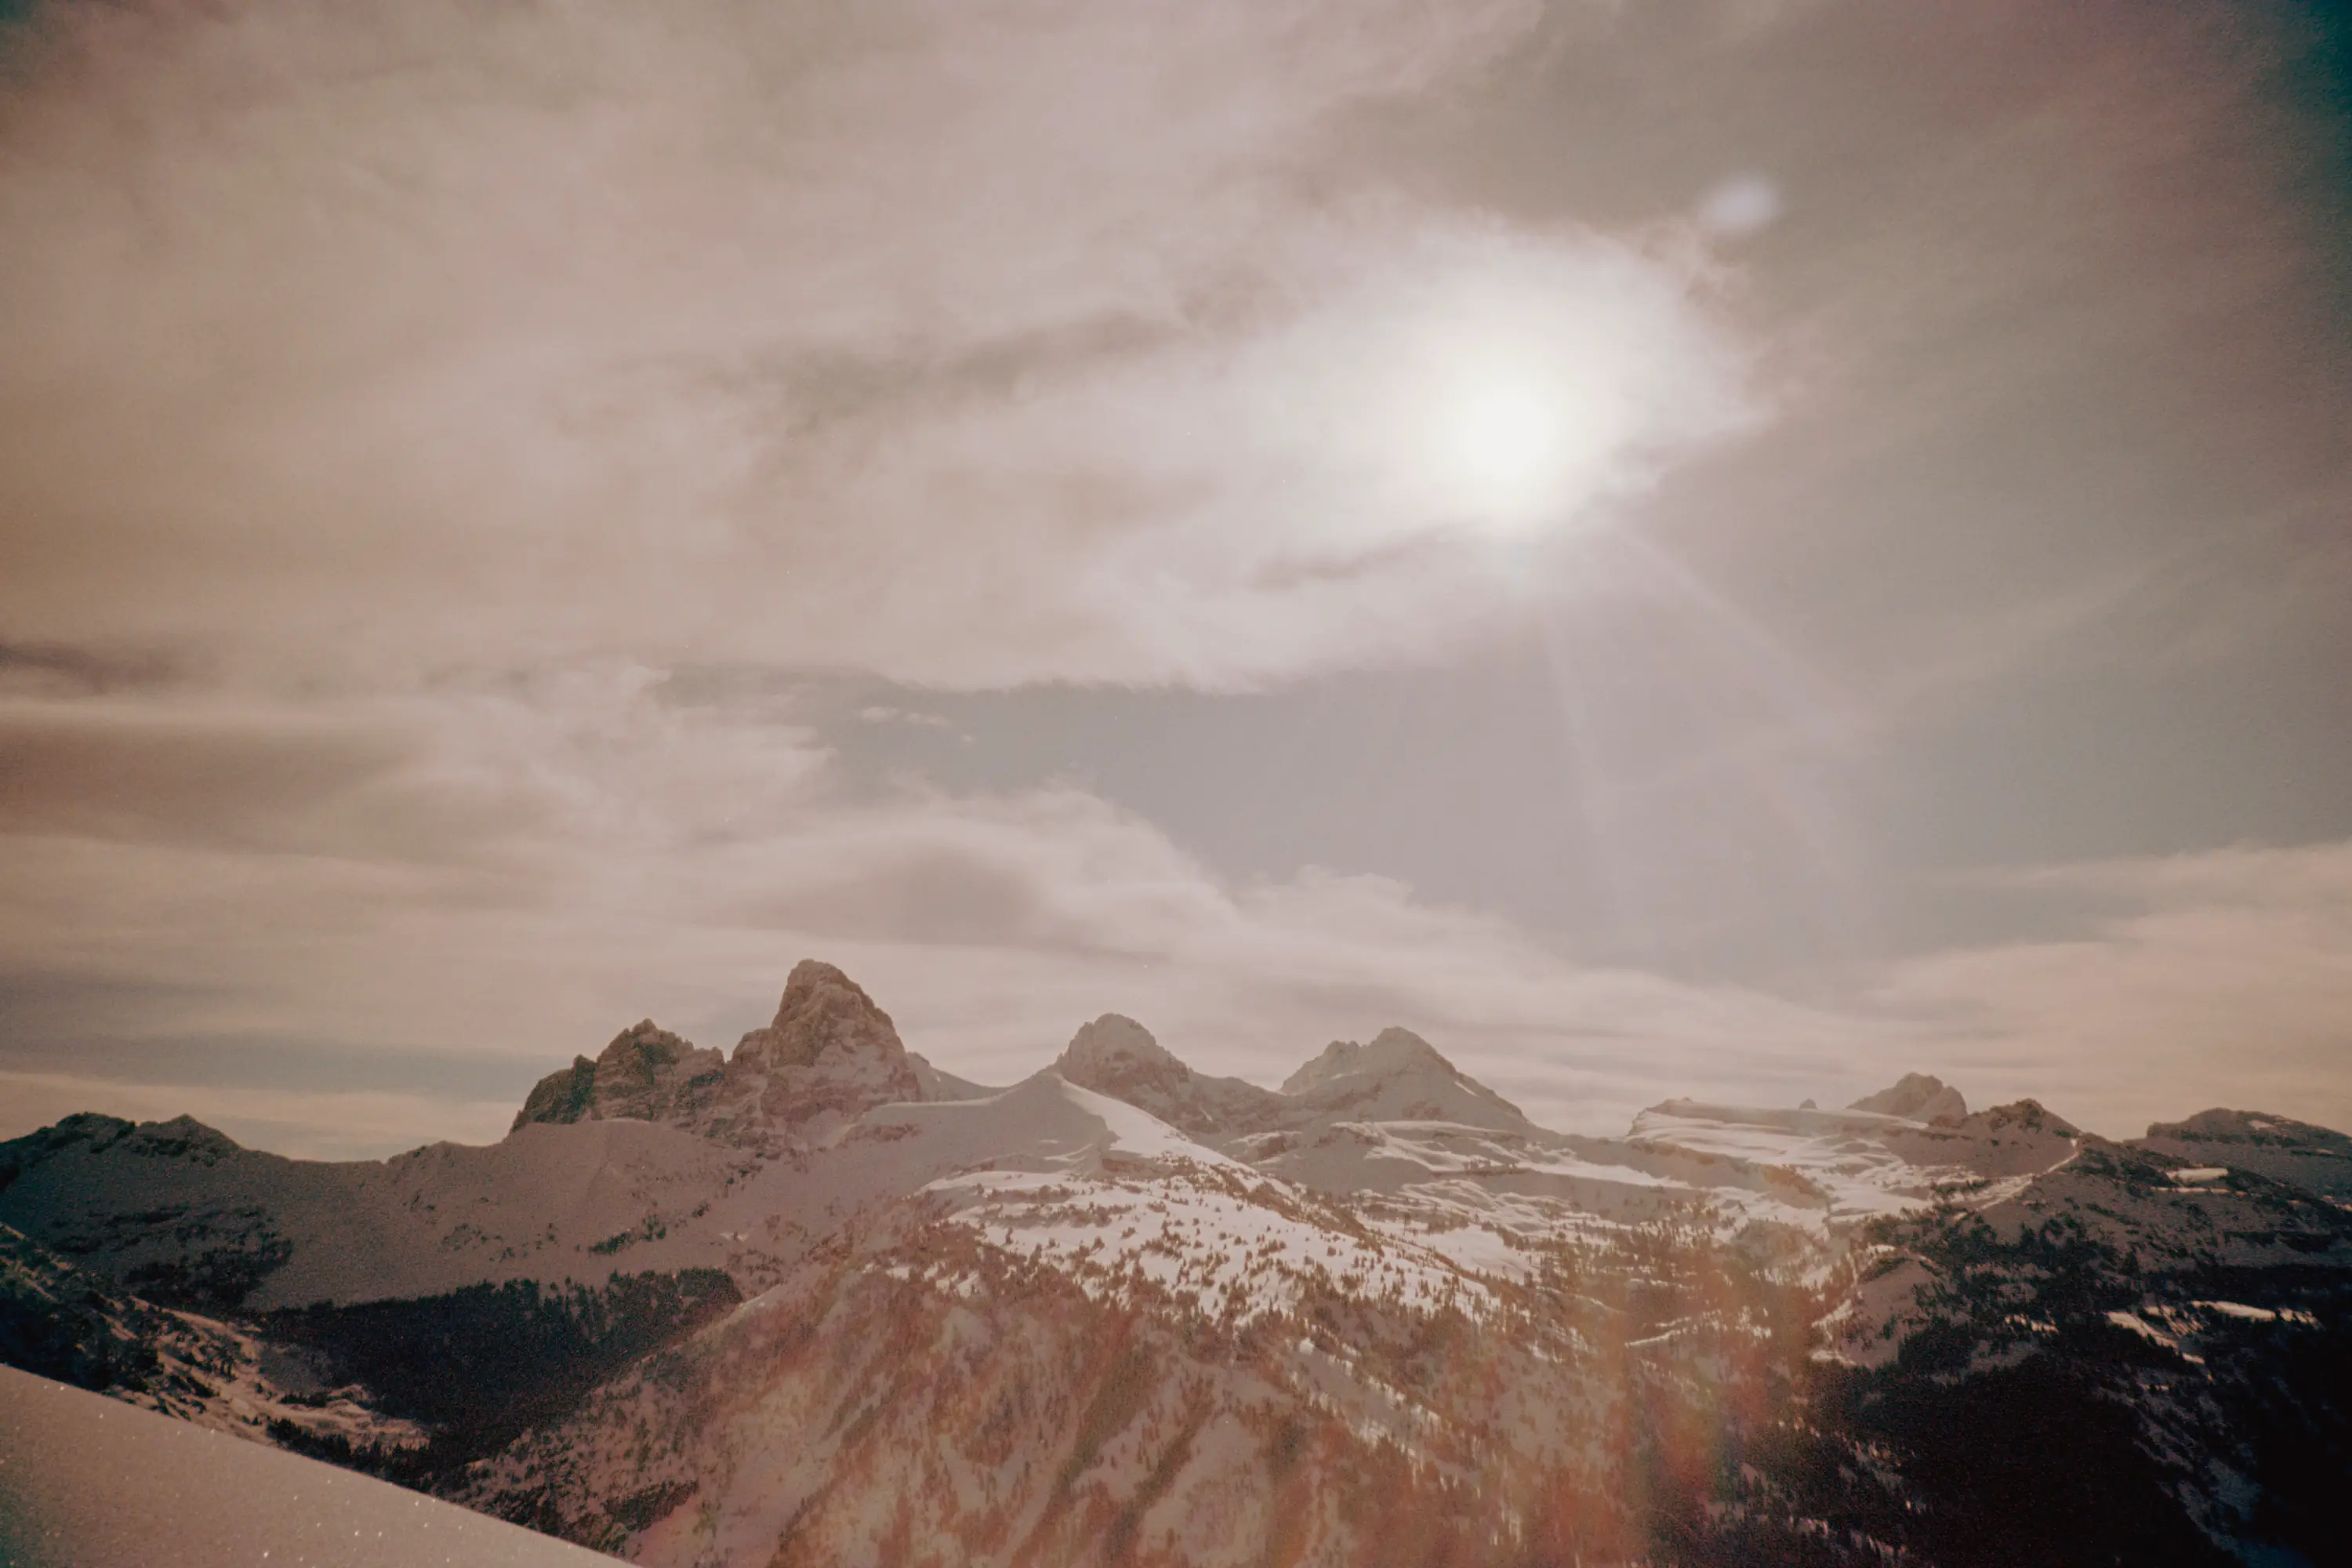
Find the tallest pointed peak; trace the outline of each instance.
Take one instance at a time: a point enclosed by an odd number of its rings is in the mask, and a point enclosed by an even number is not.
[[[736,1048],[736,1059],[770,1069],[814,1065],[830,1050],[878,1058],[896,1063],[905,1055],[894,1024],[864,990],[835,965],[813,959],[798,963],[790,974],[772,1022],[765,1028],[745,1035]]]
[[[835,965],[817,959],[804,959],[798,962],[789,974],[775,1022],[781,1024],[796,1005],[806,1006],[814,999],[824,995],[854,1000],[856,1005],[868,1011],[879,1012],[868,994]]]
[[[832,964],[808,959],[792,970],[772,1023],[743,1036],[726,1068],[726,1083],[711,1121],[728,1135],[762,1140],[787,1127],[803,1137],[882,1104],[919,1100],[922,1086],[891,1020],[862,988]]]

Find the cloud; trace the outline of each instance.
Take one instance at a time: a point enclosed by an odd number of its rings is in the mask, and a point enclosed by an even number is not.
[[[373,791],[404,760],[397,736],[290,721],[282,713],[207,714],[147,703],[0,703],[0,832],[65,831],[108,837],[177,837],[224,844],[284,842],[299,818]],[[376,810],[393,805],[378,796]]]
[[[1755,416],[1742,348],[1696,252],[1411,198],[1338,154],[1355,119],[1394,100],[1463,89],[1532,23],[1523,3],[890,6],[494,6],[436,0],[382,16],[331,0],[214,6],[47,6],[15,29],[0,145],[0,622],[19,637],[222,648],[234,669],[370,679],[583,657],[734,659],[861,669],[940,686],[1067,680],[1249,686],[1340,666],[1427,658],[1526,595],[1526,571],[1496,561],[1437,431],[1484,377],[1546,380],[1559,408],[1541,506],[1547,518],[1591,514]]]
[[[645,1015],[720,1046],[763,1019],[791,963],[814,953],[845,964],[898,1016],[910,1044],[961,1072],[1005,1082],[1043,1067],[1083,1020],[1110,1009],[1141,1016],[1201,1068],[1276,1081],[1328,1038],[1405,1023],[1546,1118],[1577,1127],[1617,1128],[1642,1104],[1700,1082],[1775,1099],[1846,1080],[1886,1028],[1755,992],[1591,968],[1557,943],[1490,915],[1428,903],[1395,879],[1319,871],[1237,882],[1216,875],[1150,824],[1072,784],[963,795],[903,784],[873,797],[847,794],[824,746],[760,702],[688,702],[642,672],[619,668],[551,689],[346,704],[318,721],[322,733],[362,733],[371,720],[403,738],[366,755],[393,758],[415,820],[467,822],[470,834],[388,835],[378,773],[307,783],[217,831],[215,783],[201,771],[154,770],[139,812],[25,814],[0,825],[0,943],[19,968],[24,996],[0,1069],[116,1085],[94,1103],[117,1104],[173,1059],[189,1084],[245,1089],[206,1079],[208,1054],[173,1042],[259,1040],[320,1058],[299,1093],[327,1096],[344,1059],[414,1075],[350,1091],[446,1100],[446,1136],[480,1134],[479,1096],[436,1086],[481,1084],[486,1062],[509,1062],[517,1088]],[[315,1098],[305,1142],[361,1135]],[[334,809],[336,791],[380,792],[368,809]]]
[[[887,705],[873,704],[859,709],[856,716],[861,722],[871,724],[899,724],[920,728],[953,730],[953,722],[942,715],[931,712],[906,710]]]
[[[909,1045],[968,1077],[1005,1083],[1045,1066],[1079,1023],[1106,1010],[1137,1016],[1199,1068],[1276,1082],[1325,1041],[1403,1024],[1556,1127],[1614,1131],[1645,1103],[1685,1092],[1762,1103],[1842,1102],[1916,1068],[1955,1079],[1978,1103],[2031,1094],[2110,1134],[2221,1101],[2352,1123],[2342,1085],[2352,1004],[2352,844],[2047,867],[2002,874],[2004,893],[2095,913],[2076,937],[1931,952],[1794,995],[1594,963],[1565,942],[1491,913],[1431,900],[1396,879],[1311,868],[1277,878],[1221,876],[1151,823],[1072,783],[957,794],[908,780],[856,790],[789,693],[693,687],[621,665],[530,683],[320,702],[301,727],[282,710],[268,723],[184,703],[166,725],[126,698],[59,701],[42,786],[0,823],[0,945],[15,964],[5,1072],[39,1077],[49,1098],[90,1082],[93,1106],[163,1104],[175,1078],[287,1147],[371,1147],[394,1136],[488,1136],[486,1085],[528,1081],[646,1015],[722,1047],[769,1014],[782,974],[803,955],[842,963],[897,1016]],[[269,1111],[256,1083],[203,1041],[268,1043]],[[79,783],[78,767],[139,782],[121,799]],[[0,733],[48,734],[17,704]],[[221,788],[223,766],[256,773],[241,790]]]
[[[2342,1128],[2352,1123],[2352,842],[2284,848],[2243,847],[2171,857],[2115,860],[2017,871],[1999,880],[2015,890],[2105,904],[2087,933],[2073,940],[2001,943],[1929,955],[1900,964],[1879,991],[1880,1005],[1932,1024],[1948,1037],[1939,1058],[2014,1093],[2032,1093],[2116,1136],[2211,1105],[2268,1110]]]

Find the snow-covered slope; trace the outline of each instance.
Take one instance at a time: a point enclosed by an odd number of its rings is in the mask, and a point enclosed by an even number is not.
[[[746,1155],[677,1129],[628,1121],[526,1125],[488,1148],[436,1143],[383,1162],[299,1162],[246,1149],[190,1120],[135,1126],[107,1117],[78,1116],[0,1149],[0,1219],[51,1251],[157,1300],[206,1308],[269,1308],[437,1294],[471,1284],[515,1279],[600,1281],[618,1271],[731,1266],[733,1245],[696,1215],[751,1168]]]
[[[2011,1184],[2061,1164],[2076,1152],[2078,1131],[2030,1100],[1932,1125],[1872,1111],[1735,1108],[1679,1100],[1667,1101],[1638,1115],[1629,1142],[1654,1151],[1735,1161],[1800,1178],[1822,1201],[1825,1219],[1841,1224],[1916,1209],[1946,1194],[1989,1202]]]
[[[1931,1413],[1936,1427],[1883,1428],[1920,1453],[1917,1468],[1930,1475],[2056,1472],[2074,1497],[2073,1552],[2038,1554],[2058,1561],[2179,1562],[2319,1563],[2341,1554],[2340,1479],[2352,1471],[2346,1390],[2352,1389],[2352,1208],[2312,1189],[2242,1169],[2189,1163],[2173,1152],[2084,1136],[2074,1157],[1978,1208],[1942,1206],[1893,1217],[1870,1228],[1855,1278],[1822,1324],[1830,1405]]]
[[[235,1568],[281,1563],[320,1568],[590,1568],[609,1560],[467,1510],[312,1460],[254,1445],[22,1372],[0,1366],[0,1561],[14,1568]]]

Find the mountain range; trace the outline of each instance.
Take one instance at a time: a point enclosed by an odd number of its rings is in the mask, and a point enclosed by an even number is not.
[[[643,1021],[535,1085],[500,1143],[429,1146],[382,1162],[305,1163],[243,1148],[203,1124],[76,1116],[0,1147],[0,1362],[360,1470],[643,1563],[2324,1563],[2347,1561],[2338,1494],[2352,1468],[2352,1139],[2274,1114],[2212,1110],[2113,1142],[2029,1100],[1971,1112],[1958,1089],[1916,1073],[1842,1111],[1666,1100],[1614,1138],[1547,1131],[1406,1029],[1327,1046],[1276,1089],[1194,1072],[1130,1018],[1087,1023],[1051,1066],[1005,1089],[964,1082],[905,1049],[887,1015],[838,969],[795,967],[772,1021],[722,1054]]]

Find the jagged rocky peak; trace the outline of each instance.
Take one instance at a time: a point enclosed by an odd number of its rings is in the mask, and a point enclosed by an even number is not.
[[[927,1098],[914,1061],[906,1052],[889,1018],[859,986],[832,964],[805,960],[792,971],[772,1023],[741,1037],[731,1060],[716,1048],[700,1047],[646,1019],[621,1032],[593,1061],[583,1056],[535,1085],[514,1124],[629,1119],[661,1122],[730,1140],[765,1145],[777,1130],[802,1124],[825,1112],[851,1115],[882,1103]]]
[[[1055,1064],[1055,1069],[1072,1084],[1116,1095],[1119,1089],[1152,1084],[1171,1089],[1192,1077],[1190,1068],[1160,1045],[1144,1026],[1121,1015],[1107,1014],[1080,1027]]]
[[[701,1048],[646,1019],[621,1032],[594,1060],[579,1056],[570,1067],[547,1076],[534,1087],[512,1126],[518,1128],[531,1122],[569,1123],[587,1120],[630,1119],[674,1122],[690,1118],[718,1085],[726,1062],[716,1048]]]
[[[576,1056],[572,1065],[543,1077],[530,1090],[510,1126],[509,1132],[533,1123],[566,1124],[594,1118],[595,1062],[584,1056]]]
[[[647,1018],[622,1033],[610,1043],[595,1063],[596,1098],[601,1115],[607,1119],[625,1117],[649,1121],[670,1121],[693,1110],[721,1077],[726,1059],[717,1048],[698,1048],[681,1037],[662,1029]]]
[[[1382,1079],[1434,1074],[1454,1079],[1460,1076],[1452,1063],[1421,1037],[1399,1026],[1382,1030],[1371,1042],[1333,1041],[1319,1055],[1298,1068],[1282,1086],[1284,1094],[1300,1094],[1345,1077],[1360,1076]]]
[[[1894,1116],[1926,1122],[1963,1121],[1968,1115],[1967,1104],[1958,1090],[1928,1075],[1908,1071],[1891,1087],[1852,1102],[1847,1109]]]
[[[807,959],[793,967],[772,1024],[743,1036],[726,1068],[723,1083],[702,1130],[732,1139],[765,1143],[777,1130],[792,1129],[803,1137],[882,1104],[923,1100],[923,1084],[887,1014],[836,966]]]
[[[863,1057],[887,1065],[904,1066],[905,1051],[892,1021],[860,987],[833,964],[804,959],[793,969],[772,1024],[741,1037],[732,1064],[772,1072],[793,1068],[814,1068],[829,1056],[838,1061]]]

